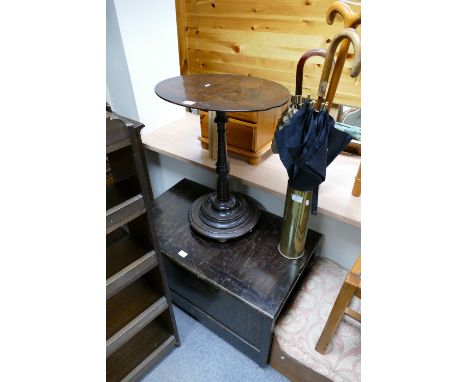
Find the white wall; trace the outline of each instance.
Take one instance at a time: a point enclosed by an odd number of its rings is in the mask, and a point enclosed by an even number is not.
[[[106,0],[106,99],[117,113],[121,114],[130,118],[137,120],[139,119],[132,86],[132,83],[129,72],[116,12],[113,0]]]
[[[180,74],[178,56],[177,26],[174,0],[141,0],[137,1],[119,0],[114,0],[116,10],[128,65],[139,116],[139,120],[145,124],[144,134],[167,123],[175,117],[183,114],[185,109],[162,100],[154,94],[154,87],[160,81]]]

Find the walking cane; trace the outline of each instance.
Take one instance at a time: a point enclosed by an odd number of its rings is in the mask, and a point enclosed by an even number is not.
[[[351,28],[356,29],[361,23],[361,13],[355,13],[349,6],[349,5],[340,1],[336,1],[330,5],[327,11],[326,20],[329,25],[332,25],[337,14],[341,16],[343,20],[345,28]],[[330,83],[326,99],[329,105],[331,105],[335,96],[341,74],[346,60],[350,45],[349,40],[346,40],[341,43],[333,74]],[[358,197],[361,195],[361,163],[353,185],[352,195]]]
[[[336,1],[330,5],[330,6],[327,10],[326,20],[329,25],[332,25],[337,14],[341,16],[343,20],[345,28],[349,28],[356,29],[361,23],[361,13],[356,13],[351,9],[349,5],[340,1]],[[341,43],[332,77],[330,80],[329,88],[327,93],[326,100],[330,106],[333,102],[333,101],[348,53],[350,46],[350,41],[347,39]]]
[[[327,57],[325,61],[320,80],[318,92],[318,98],[316,104],[316,110],[319,110],[328,95],[327,89],[330,79],[330,74],[332,74],[332,79],[338,69],[336,63],[333,67],[333,73],[331,73],[335,53],[338,47],[343,40],[348,43],[351,41],[354,47],[355,55],[350,75],[354,78],[360,74],[361,66],[360,38],[355,29],[347,28],[339,32],[330,43]]]

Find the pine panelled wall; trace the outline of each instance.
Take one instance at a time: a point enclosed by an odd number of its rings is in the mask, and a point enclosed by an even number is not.
[[[317,48],[328,49],[330,40],[344,27],[340,16],[337,16],[333,25],[328,25],[326,21],[326,11],[333,0],[176,0],[180,64],[181,74],[206,73],[230,73],[248,75],[272,80],[284,84],[294,95],[296,66],[299,59],[306,51]],[[353,54],[349,53],[334,102],[354,106],[360,106],[360,75],[356,80],[348,76],[352,65]],[[313,57],[305,64],[303,94],[315,97],[323,65],[323,58]],[[355,3],[347,2],[357,13],[361,7]]]

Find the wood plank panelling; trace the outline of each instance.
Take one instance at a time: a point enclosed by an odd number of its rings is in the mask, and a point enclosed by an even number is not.
[[[231,73],[247,75],[269,79],[281,83],[294,94],[296,66],[301,55],[311,49],[319,48],[327,49],[331,39],[344,27],[339,15],[333,25],[327,25],[325,18],[327,9],[334,0],[207,0],[176,0],[181,74],[200,73]],[[349,76],[353,56],[351,47],[334,102],[360,107],[360,77],[354,79]],[[313,58],[305,65],[303,94],[316,95],[323,62],[322,58]],[[358,13],[361,7],[351,5]]]
[[[176,0],[176,13],[178,36],[179,63],[180,69],[180,73],[184,75],[188,73],[187,47],[187,37],[185,33],[186,26],[185,7],[185,2]]]

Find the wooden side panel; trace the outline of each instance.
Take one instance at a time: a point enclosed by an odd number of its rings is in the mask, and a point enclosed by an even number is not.
[[[183,0],[175,0],[176,8],[176,16],[177,22],[178,40],[179,58],[180,74],[183,75],[188,74],[187,43],[187,38],[185,32],[186,28],[185,1]]]
[[[331,39],[343,28],[343,23],[338,15],[333,25],[328,25],[325,20],[326,10],[334,0],[247,0],[243,1],[233,0],[176,0],[179,40],[179,50],[182,74],[200,73],[233,73],[265,78],[281,83],[294,93],[296,66],[302,54],[311,49],[320,48],[327,49]],[[354,106],[360,106],[360,77],[354,79],[349,76],[353,56],[351,47],[334,102]],[[323,62],[322,58],[313,58],[308,61],[304,70],[304,94],[316,95]],[[360,7],[352,4],[355,11],[360,12]]]

